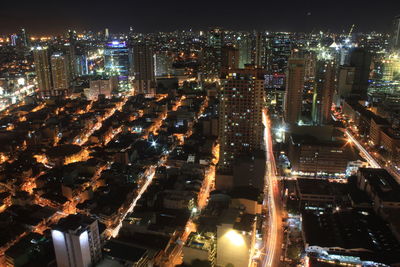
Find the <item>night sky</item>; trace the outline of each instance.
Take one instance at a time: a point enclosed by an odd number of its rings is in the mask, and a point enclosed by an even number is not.
[[[49,3],[44,0],[28,1],[6,0],[0,2],[0,34],[9,34],[17,31],[24,26],[30,34],[54,34],[63,33],[68,28],[99,31],[107,27],[113,32],[128,31],[130,25],[138,32],[170,31],[177,29],[206,29],[211,26],[221,26],[228,29],[241,30],[263,29],[275,31],[296,31],[327,30],[339,32],[344,30],[348,32],[352,24],[356,24],[356,31],[368,31],[373,30],[390,32],[393,17],[400,14],[400,0],[381,0],[377,1],[363,0],[318,0],[258,0],[234,1],[218,0],[188,1],[174,0],[130,0],[99,0],[95,1],[79,0],[54,0]]]

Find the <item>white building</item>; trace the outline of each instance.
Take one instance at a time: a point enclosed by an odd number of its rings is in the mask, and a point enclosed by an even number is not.
[[[91,80],[90,83],[90,88],[88,88],[84,89],[84,93],[87,99],[90,100],[94,100],[98,98],[98,96],[102,94],[106,97],[110,97],[113,90],[116,90],[118,87],[118,77],[114,76],[107,79]]]
[[[72,215],[60,220],[58,224],[52,229],[52,236],[55,252],[57,264],[58,267],[85,267],[92,266],[101,259],[101,251],[100,238],[97,220],[91,218],[83,215]]]
[[[231,265],[237,267],[249,267],[251,258],[254,252],[253,250],[255,241],[255,216],[250,214],[243,213],[238,209],[229,209],[224,211],[221,217],[221,223],[217,227],[217,257],[216,266],[226,266]]]

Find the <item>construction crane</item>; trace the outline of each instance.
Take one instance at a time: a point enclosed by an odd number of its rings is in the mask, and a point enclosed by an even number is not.
[[[353,24],[350,29],[348,36],[348,39],[350,39],[353,31],[355,27],[355,24]]]

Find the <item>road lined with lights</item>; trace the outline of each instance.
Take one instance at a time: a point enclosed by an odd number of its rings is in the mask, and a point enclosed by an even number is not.
[[[348,137],[350,142],[354,144],[361,153],[361,154],[366,161],[367,159],[367,161],[372,168],[381,168],[381,167],[377,162],[369,153],[358,141],[350,132],[347,128],[345,131],[346,136]]]
[[[263,112],[264,136],[264,141],[266,156],[266,164],[265,185],[264,194],[265,196],[263,204],[267,209],[268,215],[268,222],[265,226],[264,231],[264,243],[265,255],[262,263],[262,267],[279,266],[281,251],[281,246],[283,238],[282,223],[282,216],[283,210],[278,181],[276,175],[276,168],[272,141],[270,121],[268,118],[267,112],[265,109]]]
[[[369,163],[370,167],[375,168],[382,168],[386,170],[399,182],[400,182],[400,174],[394,168],[389,165],[390,166],[385,166],[381,164],[378,163],[375,159],[362,145],[352,134],[347,128],[345,132],[345,133],[349,139],[350,142],[354,144],[361,153],[361,154],[365,160]]]

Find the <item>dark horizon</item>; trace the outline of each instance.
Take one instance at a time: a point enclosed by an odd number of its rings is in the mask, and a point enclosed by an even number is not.
[[[227,29],[238,30],[261,30],[303,32],[317,31],[321,30],[335,32],[348,32],[353,24],[355,24],[355,32],[376,31],[387,33],[391,31],[393,18],[400,13],[400,0],[395,3],[385,0],[371,8],[364,8],[369,4],[359,0],[351,1],[329,2],[310,0],[301,1],[289,0],[280,5],[267,0],[259,3],[245,2],[241,4],[225,1],[212,1],[206,0],[193,3],[177,0],[172,3],[157,0],[137,3],[130,1],[122,0],[114,4],[103,0],[86,2],[74,0],[68,1],[63,1],[41,4],[30,2],[22,4],[18,1],[2,3],[0,11],[0,34],[9,34],[18,32],[20,28],[25,28],[30,34],[63,34],[68,29],[100,31],[109,28],[111,33],[127,32],[131,25],[136,32],[167,32],[186,29],[203,30],[217,25]]]

